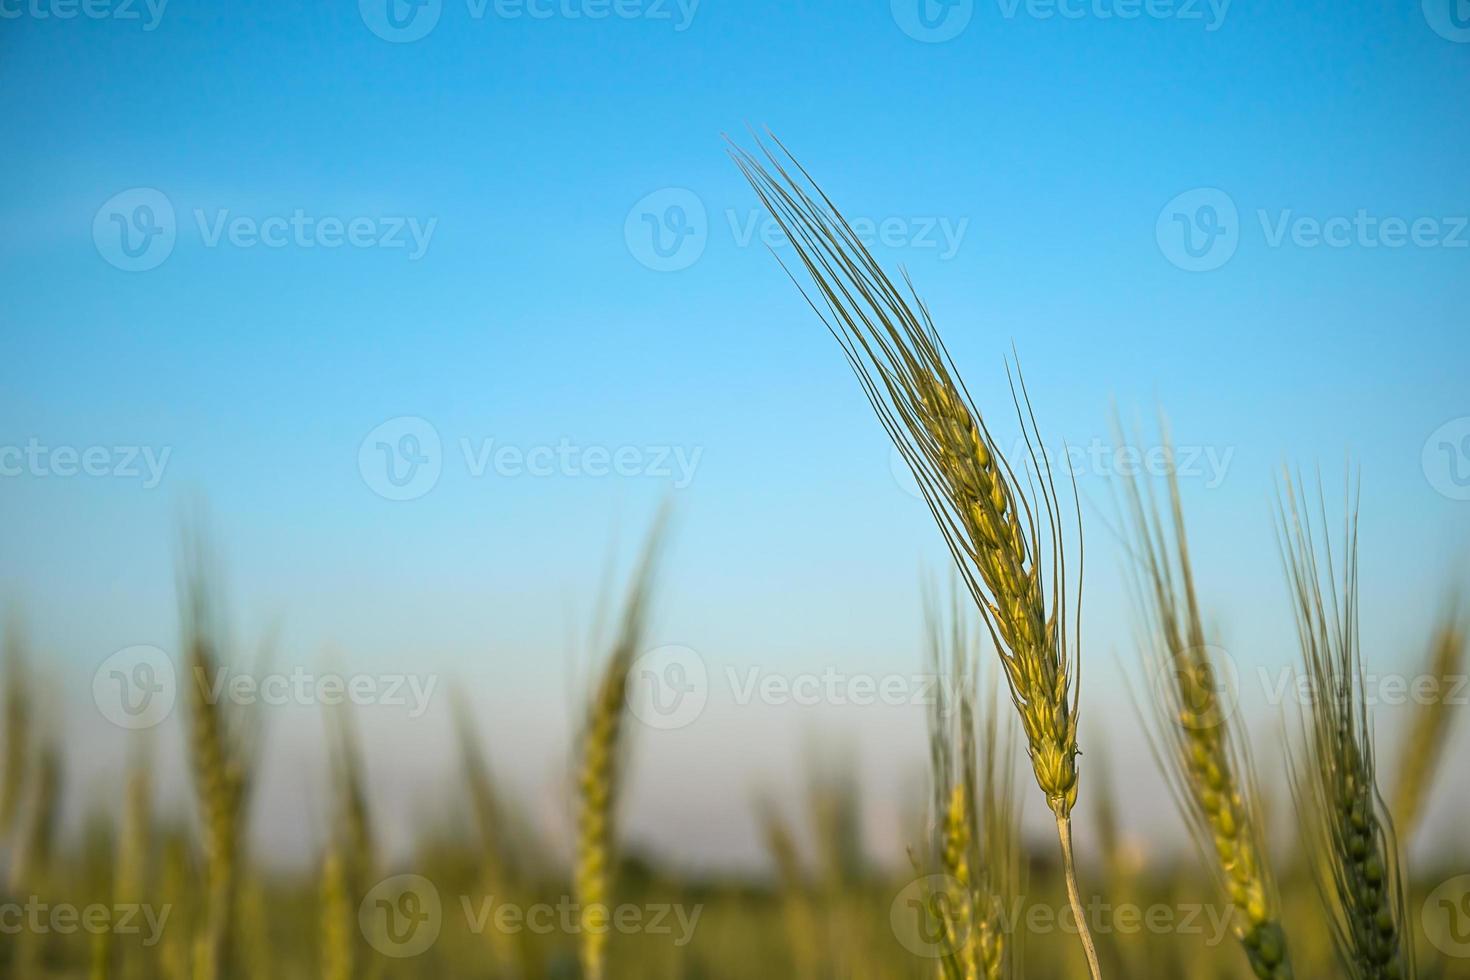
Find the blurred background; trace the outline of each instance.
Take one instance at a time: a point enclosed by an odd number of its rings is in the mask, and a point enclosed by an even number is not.
[[[1279,746],[1294,708],[1281,682],[1298,654],[1271,518],[1280,466],[1320,467],[1332,501],[1349,469],[1362,475],[1362,653],[1369,672],[1412,673],[1451,594],[1470,582],[1469,189],[1470,12],[1460,0],[1353,7],[1217,0],[863,0],[360,0],[300,8],[148,0],[0,1],[1,119],[0,594],[12,640],[27,649],[30,717],[65,744],[58,840],[83,841],[89,813],[117,808],[138,741],[149,744],[159,813],[190,812],[179,602],[181,533],[205,527],[232,673],[281,679],[280,696],[256,692],[261,738],[249,818],[252,860],[287,874],[316,869],[333,808],[321,678],[357,679],[354,720],[384,864],[412,862],[427,827],[451,824],[440,792],[462,771],[451,702],[461,697],[502,785],[554,850],[570,847],[572,744],[639,548],[661,505],[672,515],[644,644],[698,699],[676,719],[632,717],[621,835],[672,870],[759,879],[773,868],[754,798],[797,799],[818,770],[860,770],[861,850],[876,866],[904,872],[909,831],[927,790],[921,583],[946,581],[950,560],[928,512],[832,341],[779,268],[794,255],[725,152],[769,127],[812,172],[890,272],[907,269],[1003,448],[1017,445],[1005,359],[1019,357],[1050,457],[1075,477],[1087,539],[1081,728],[1113,761],[1083,771],[1110,784],[1128,840],[1167,853],[1189,849],[1128,693],[1145,689],[1113,508],[1118,475],[1161,476],[1158,412],[1170,420],[1203,602],[1236,674],[1239,710],[1259,744]],[[1464,855],[1464,780],[1441,781],[1415,847]],[[128,714],[122,677],[162,684],[151,715]],[[1413,709],[1388,694],[1373,716],[1388,747]],[[1102,853],[1096,829],[1080,823],[1083,857]],[[1049,815],[1032,799],[1026,824],[1045,835]],[[1449,752],[1470,750],[1463,724]]]

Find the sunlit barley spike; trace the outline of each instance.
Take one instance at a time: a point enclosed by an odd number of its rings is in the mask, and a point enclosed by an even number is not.
[[[1454,719],[1451,694],[1458,678],[1464,676],[1467,653],[1470,648],[1470,629],[1460,615],[1458,603],[1451,603],[1435,628],[1423,674],[1436,682],[1434,696],[1415,705],[1412,723],[1397,756],[1397,777],[1392,798],[1392,811],[1398,836],[1406,848],[1412,841],[1417,830],[1447,743]]]
[[[943,924],[950,935],[940,971],[940,976],[992,980],[1011,975],[1016,966],[1002,911],[1017,892],[1016,814],[1011,790],[1009,756],[998,729],[999,717],[994,688],[989,704],[978,704],[971,641],[957,597],[950,611],[948,629],[932,600],[926,606],[929,658],[936,678],[944,678],[931,702],[930,731],[939,867],[960,894],[952,897],[952,920]]]
[[[1216,681],[1217,669],[1200,613],[1183,514],[1183,505],[1171,452],[1166,452],[1167,501],[1162,507],[1152,485],[1145,487],[1136,475],[1124,479],[1125,517],[1134,562],[1131,571],[1144,634],[1144,661],[1150,682],[1147,693],[1156,718],[1150,733],[1162,770],[1193,834],[1207,853],[1224,893],[1236,907],[1234,932],[1257,978],[1287,980],[1292,974],[1276,887],[1265,852],[1262,817],[1248,748],[1242,741]]]
[[[651,533],[628,596],[618,634],[590,702],[579,742],[577,784],[577,833],[574,884],[582,922],[579,932],[579,953],[584,980],[601,980],[605,976],[608,914],[616,845],[616,811],[622,729],[627,705],[628,676],[635,658],[641,651],[652,575],[663,518],[662,514]]]
[[[186,698],[189,733],[188,741],[204,846],[206,891],[203,930],[194,949],[195,977],[229,980],[232,974],[242,816],[248,778],[246,753],[238,741],[242,729],[229,725],[223,706],[213,698],[213,682],[220,663],[220,636],[205,546],[197,534],[186,540],[181,592]]]
[[[1390,818],[1377,790],[1371,720],[1368,713],[1358,641],[1357,490],[1350,482],[1341,555],[1335,555],[1327,537],[1324,495],[1318,487],[1319,518],[1307,513],[1297,484],[1288,473],[1282,493],[1277,528],[1295,614],[1304,669],[1313,693],[1303,719],[1303,754],[1292,762],[1294,792],[1322,900],[1328,912],[1339,959],[1347,975],[1355,980],[1410,980],[1416,973],[1403,878],[1403,867]]]
[[[1069,897],[1092,978],[1101,975],[1077,885],[1071,838],[1071,812],[1078,795],[1075,606],[1080,606],[1080,510],[1076,567],[1069,568],[1065,518],[1019,371],[1013,380],[1012,399],[1027,447],[1027,480],[1019,482],[960,381],[926,307],[904,281],[913,302],[887,276],[852,227],[789,153],[764,152],[767,165],[732,143],[731,156],[784,233],[811,285],[802,294],[841,346],[875,413],[909,466],[1006,665],[1013,700],[1022,716],[1035,778],[1054,815]]]

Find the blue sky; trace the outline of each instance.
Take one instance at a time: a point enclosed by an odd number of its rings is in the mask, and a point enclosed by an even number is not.
[[[1207,603],[1247,665],[1289,659],[1292,642],[1269,523],[1272,470],[1284,461],[1321,465],[1335,478],[1349,452],[1364,475],[1364,639],[1385,660],[1415,652],[1449,580],[1464,580],[1470,509],[1454,476],[1470,472],[1468,364],[1470,41],[1449,3],[1362,6],[985,0],[925,9],[888,2],[466,2],[395,8],[420,38],[405,42],[371,0],[294,9],[104,3],[67,19],[65,0],[7,0],[0,26],[4,288],[0,297],[0,445],[106,449],[111,474],[129,447],[163,461],[161,476],[71,476],[40,463],[0,478],[0,590],[19,605],[78,712],[94,666],[119,647],[174,644],[173,541],[190,500],[207,500],[244,635],[278,620],[288,661],[318,665],[327,649],[364,670],[412,661],[477,691],[492,738],[522,738],[526,781],[564,752],[565,711],[585,682],[585,632],[609,556],[628,556],[662,498],[676,513],[655,641],[693,647],[708,665],[904,672],[917,664],[918,577],[945,561],[927,515],[892,473],[890,452],[834,346],[761,245],[763,218],[720,141],[753,125],[777,131],[848,213],[884,230],[880,259],[909,268],[982,407],[1005,420],[1004,354],[1017,345],[1046,434],[1079,446],[1111,444],[1109,411],[1169,413],[1177,443],[1213,453],[1224,469],[1185,482]],[[737,809],[765,770],[791,773],[792,742],[830,724],[870,740],[878,785],[898,784],[921,757],[922,712],[778,712],[775,722],[717,706],[677,738],[650,735],[646,828]],[[1107,531],[1089,508],[1091,694],[1100,725],[1123,703],[1114,657],[1126,656],[1128,624]],[[414,500],[385,500],[371,461],[405,434],[438,437],[438,480]],[[723,747],[736,778],[707,773],[709,813],[675,811],[669,775]],[[166,230],[135,272],[118,226]],[[1105,510],[1107,475],[1087,466],[1080,485]],[[624,451],[624,475],[594,476],[599,451]],[[529,472],[561,445],[550,476]],[[674,251],[654,250],[650,220]]]

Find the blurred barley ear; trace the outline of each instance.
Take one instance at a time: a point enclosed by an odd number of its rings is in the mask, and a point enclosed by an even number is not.
[[[974,643],[955,591],[947,616],[931,597],[925,606],[930,669],[937,682],[929,719],[935,863],[955,886],[954,905],[945,905],[947,940],[941,962],[943,975],[954,980],[997,980],[1015,975],[1019,967],[1018,938],[1008,930],[1005,914],[1019,894],[1019,812],[1015,796],[1011,760],[1013,741],[1008,727],[1002,737],[997,690],[992,686],[987,700],[980,699]]]
[[[215,698],[215,687],[223,661],[221,655],[223,629],[213,585],[215,574],[200,532],[185,535],[181,576],[181,614],[185,664],[184,681],[188,723],[188,745],[204,849],[205,897],[204,928],[194,941],[194,980],[229,980],[233,973],[243,816],[248,788],[249,747],[241,719]]]
[[[152,802],[152,744],[145,733],[138,736],[131,746],[125,786],[114,882],[115,902],[121,906],[138,906],[152,898],[153,811]],[[124,980],[134,980],[147,974],[146,951],[137,940],[130,938],[120,943],[115,958],[117,973]]]
[[[1417,831],[1455,719],[1450,698],[1465,674],[1469,631],[1456,601],[1446,608],[1435,628],[1422,675],[1436,682],[1435,694],[1428,702],[1416,704],[1410,727],[1398,755],[1392,805],[1396,829],[1405,848],[1411,843]]]
[[[1236,912],[1234,930],[1255,975],[1263,980],[1288,980],[1292,975],[1277,890],[1263,838],[1264,821],[1248,746],[1237,733],[1230,692],[1220,689],[1220,667],[1209,643],[1198,603],[1178,480],[1169,441],[1165,433],[1167,501],[1160,502],[1153,485],[1132,474],[1123,481],[1124,510],[1132,561],[1133,594],[1140,611],[1141,645],[1149,685],[1145,693],[1154,715],[1148,731],[1165,779],[1213,873]],[[1119,426],[1118,443],[1125,444]]]
[[[17,615],[13,610],[8,618],[5,631],[4,730],[3,771],[0,775],[0,843],[10,843],[15,831],[27,778],[27,766],[30,759],[30,713],[31,693],[29,689],[25,637]]]
[[[888,277],[851,226],[805,171],[776,140],[781,157],[762,146],[768,167],[732,142],[731,156],[787,238],[811,284],[810,290],[786,270],[840,346],[878,418],[910,468],[983,619],[1002,664],[1014,706],[1022,722],[1034,775],[1054,816],[1069,897],[1091,976],[1101,974],[1076,878],[1070,815],[1078,795],[1077,742],[1082,552],[1080,511],[1073,486],[1073,514],[1064,510],[1019,369],[1012,376],[1011,399],[1026,449],[1022,476],[1004,457],[962,382],[926,308],[906,277],[903,291]],[[1065,540],[1075,518],[1075,545]]]
[[[606,975],[607,939],[617,840],[616,815],[622,765],[624,721],[628,706],[628,681],[633,662],[642,649],[652,581],[664,518],[663,512],[653,527],[626,600],[618,633],[587,709],[578,744],[575,892],[580,911],[579,954],[584,980],[602,980]]]
[[[1341,554],[1335,555],[1328,537],[1325,496],[1318,484],[1318,517],[1307,511],[1300,482],[1287,473],[1278,506],[1278,536],[1296,618],[1303,666],[1313,694],[1302,722],[1304,747],[1299,758],[1292,756],[1293,787],[1307,848],[1342,966],[1353,980],[1404,980],[1415,975],[1412,934],[1405,897],[1403,866],[1391,820],[1377,788],[1372,726],[1367,708],[1358,635],[1358,495],[1355,481],[1348,482]]]
[[[791,828],[773,800],[761,799],[756,806],[764,842],[776,868],[783,922],[792,960],[792,977],[796,980],[812,980],[820,975],[817,915]]]
[[[333,789],[333,815],[322,873],[324,968],[346,969],[346,977],[374,975],[379,961],[364,947],[365,941],[356,928],[356,911],[378,876],[377,844],[367,792],[367,771],[350,702],[323,708]],[[327,928],[326,920],[338,915],[346,916],[336,928]]]
[[[509,808],[498,789],[488,760],[480,744],[471,712],[463,696],[455,689],[451,705],[465,785],[468,791],[480,842],[478,883],[485,895],[500,897],[502,901],[511,901],[522,893],[522,885],[511,858],[514,844],[509,823]],[[525,932],[513,934],[498,928],[488,928],[486,932],[496,975],[514,978],[528,974],[532,956]]]

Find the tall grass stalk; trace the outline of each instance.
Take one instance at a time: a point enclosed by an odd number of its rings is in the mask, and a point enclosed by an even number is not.
[[[1143,646],[1154,718],[1151,733],[1163,774],[1235,912],[1234,931],[1256,976],[1265,980],[1288,980],[1292,975],[1277,890],[1263,839],[1264,822],[1249,751],[1232,718],[1234,692],[1221,687],[1220,669],[1206,635],[1197,596],[1178,480],[1171,449],[1166,451],[1167,503],[1161,503],[1153,487],[1134,475],[1124,481],[1124,506],[1134,564],[1135,590],[1143,624]]]
[[[628,707],[628,679],[635,658],[641,652],[656,555],[663,521],[661,517],[651,534],[625,603],[619,630],[588,707],[578,745],[576,852],[574,886],[580,911],[579,954],[584,980],[602,980],[606,976],[607,942],[616,845],[616,815],[621,773],[624,722]]]
[[[197,533],[186,538],[181,587],[186,699],[189,730],[188,745],[204,847],[206,896],[204,929],[196,938],[194,953],[195,980],[225,980],[233,974],[233,946],[244,806],[248,787],[248,763],[245,736],[238,717],[232,717],[214,697],[213,682],[221,663],[222,625],[211,583],[213,574],[203,540]]]
[[[937,862],[957,893],[939,907],[950,914],[945,926],[949,937],[941,964],[945,980],[998,980],[1015,974],[1019,960],[1016,937],[1007,931],[1006,914],[1019,890],[1018,820],[1010,758],[1011,738],[1001,736],[994,688],[988,701],[979,701],[974,639],[964,622],[957,595],[946,617],[931,599],[926,608],[929,660],[937,683],[929,720]]]
[[[1304,506],[1297,482],[1287,475],[1278,514],[1278,533],[1296,618],[1303,665],[1312,694],[1304,725],[1304,755],[1292,761],[1294,791],[1303,821],[1305,842],[1329,917],[1338,954],[1347,975],[1357,980],[1405,980],[1414,976],[1413,940],[1407,911],[1401,861],[1391,820],[1377,788],[1372,729],[1365,694],[1358,633],[1358,506],[1356,486],[1349,485],[1340,556],[1327,540],[1325,506],[1318,488],[1320,518],[1314,519]]]
[[[880,421],[912,471],[999,654],[1013,703],[1021,719],[1036,780],[1054,816],[1069,897],[1091,976],[1101,976],[1078,887],[1072,845],[1071,813],[1078,795],[1077,745],[1081,559],[1080,511],[1076,512],[1078,551],[1072,568],[1064,538],[1067,523],[1019,371],[1012,381],[1011,396],[1028,455],[1023,479],[1004,457],[958,375],[928,312],[906,278],[903,291],[889,278],[837,208],[787,152],[764,152],[770,169],[745,150],[732,146],[731,156],[788,239],[811,284],[810,291],[787,269],[813,310],[837,340]]]
[[[1416,706],[1408,733],[1397,756],[1396,777],[1392,798],[1392,811],[1399,836],[1406,846],[1412,841],[1417,830],[1449,737],[1454,717],[1451,695],[1456,688],[1456,679],[1464,676],[1467,654],[1470,648],[1470,631],[1456,603],[1452,603],[1442,615],[1433,633],[1422,675],[1436,681],[1434,697]]]

